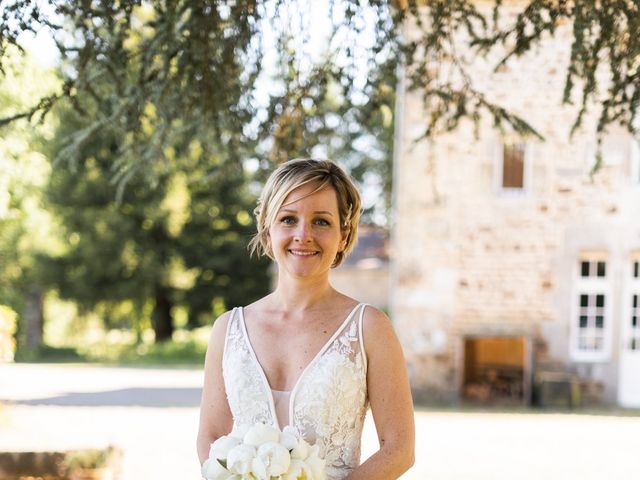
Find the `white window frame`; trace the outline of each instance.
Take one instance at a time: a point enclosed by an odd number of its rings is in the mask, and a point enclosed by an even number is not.
[[[640,263],[640,252],[631,255],[627,270],[628,274],[627,287],[623,296],[622,315],[623,322],[622,333],[622,343],[621,347],[624,351],[628,351],[640,353],[640,275],[634,278],[634,262]],[[634,294],[638,296],[636,311],[637,315],[637,324],[635,328],[631,325],[631,321],[633,305],[633,298]],[[635,350],[631,350],[631,341],[632,337],[636,337],[636,346]]]
[[[573,361],[580,362],[605,362],[611,358],[612,349],[613,315],[611,279],[611,263],[608,255],[604,252],[584,252],[576,259],[574,271],[574,287],[571,297],[570,320],[570,355]],[[579,341],[581,330],[579,323],[580,311],[580,295],[604,295],[604,310],[603,339],[602,348],[598,350],[584,350],[579,347]],[[581,277],[581,263],[584,261],[596,262],[605,261],[605,277],[592,276]]]
[[[494,176],[493,180],[494,184],[494,189],[498,195],[506,197],[513,197],[526,196],[530,190],[533,171],[532,167],[533,161],[533,147],[532,143],[521,137],[513,136],[500,137],[496,142],[494,154]],[[523,185],[523,188],[503,187],[504,161],[504,148],[506,144],[520,143],[524,145]]]

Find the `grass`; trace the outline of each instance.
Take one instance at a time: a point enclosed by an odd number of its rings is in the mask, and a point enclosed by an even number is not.
[[[137,342],[133,333],[126,331],[112,331],[88,341],[83,342],[78,345],[62,346],[41,345],[40,347],[31,349],[19,349],[16,353],[16,362],[45,363],[87,363],[134,366],[167,365],[185,365],[190,366],[203,365],[206,351],[209,329],[205,328],[191,331],[177,330],[170,341],[154,343],[152,332],[143,334]]]

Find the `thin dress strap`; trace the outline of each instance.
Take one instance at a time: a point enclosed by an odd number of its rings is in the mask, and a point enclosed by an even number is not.
[[[365,349],[363,331],[363,320],[365,308],[369,305],[364,302],[361,307],[358,322],[358,328],[360,347],[363,359],[364,368],[366,374],[367,368],[367,357]]]
[[[229,335],[238,307],[234,307],[230,315],[226,328],[224,345],[223,350],[223,359],[225,356],[227,351],[227,347],[229,340]]]

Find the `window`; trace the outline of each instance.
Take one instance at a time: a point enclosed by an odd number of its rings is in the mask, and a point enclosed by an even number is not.
[[[578,349],[584,351],[599,351],[603,349],[604,345],[604,329],[605,307],[605,295],[601,294],[590,295],[586,294],[580,294],[579,322],[578,343]]]
[[[511,188],[516,189],[524,189],[524,172],[525,150],[524,144],[520,143],[503,144],[502,188],[507,189]]]
[[[610,281],[608,274],[607,255],[603,252],[590,252],[582,254],[578,260],[574,299],[572,308],[571,343],[572,357],[578,361],[595,361],[606,360],[610,354],[611,332],[611,306]]]
[[[606,277],[606,262],[599,260],[581,260],[580,265],[580,273],[581,277],[585,278],[594,277]]]
[[[624,340],[624,347],[628,350],[640,352],[640,255],[636,255],[631,261],[631,270],[630,295],[625,296],[625,303],[627,303],[624,309],[624,314],[626,326],[624,329],[625,333]]]
[[[630,329],[630,333],[627,348],[634,351],[640,351],[640,296],[637,292],[632,295],[632,302],[630,316],[631,324]]]
[[[504,138],[500,140],[496,153],[494,178],[496,190],[501,194],[506,195],[520,195],[526,192],[529,185],[530,169],[530,146],[524,142],[518,137],[513,138]]]

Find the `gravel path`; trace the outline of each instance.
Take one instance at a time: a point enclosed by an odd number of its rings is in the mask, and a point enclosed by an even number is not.
[[[124,450],[122,480],[183,480],[200,478],[195,450],[201,370],[195,369],[138,369],[48,365],[0,365],[0,451],[49,450],[117,445]],[[420,411],[416,413],[417,439],[417,464],[402,480],[631,480],[640,479],[640,416],[526,413],[491,413]],[[363,453],[367,457],[378,446],[370,417],[365,426]]]

